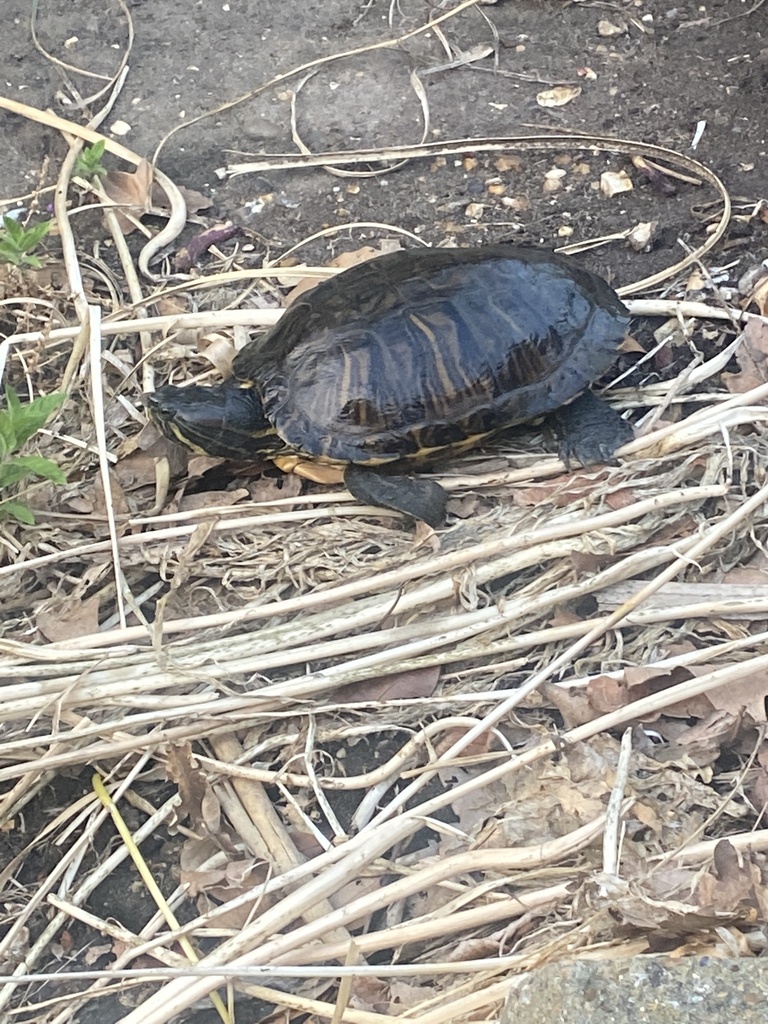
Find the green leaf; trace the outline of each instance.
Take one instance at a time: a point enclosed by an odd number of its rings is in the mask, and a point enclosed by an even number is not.
[[[0,262],[10,263],[16,266],[21,266],[24,261],[24,257],[16,249],[12,249],[7,246],[0,243]]]
[[[24,229],[23,243],[25,252],[35,248],[49,232],[51,227],[51,221],[43,221]]]
[[[102,164],[101,161],[105,151],[105,139],[85,148],[77,158],[75,165],[75,173],[86,178],[91,178],[96,175],[108,173],[106,169]]]
[[[0,516],[11,516],[28,525],[34,525],[35,521],[33,514],[27,506],[22,503],[11,500],[0,502]]]
[[[21,403],[13,389],[6,387],[7,410],[0,410],[0,423],[7,418],[13,437],[10,448],[11,452],[17,450],[38,430],[44,425],[51,413],[65,401],[66,397],[65,393],[57,392],[44,396],[40,396],[27,403]]]
[[[27,265],[34,266],[41,266],[39,259],[31,253],[40,243],[50,229],[52,221],[44,221],[31,226],[25,227],[12,217],[4,216],[2,220],[2,230],[0,230],[0,261],[12,263],[17,266]]]
[[[18,447],[15,433],[12,425],[11,418],[6,412],[0,411],[0,463]]]
[[[20,222],[13,217],[3,216],[3,228],[10,241],[15,242],[19,242],[22,238],[24,233],[24,229]]]
[[[6,487],[25,479],[30,476],[37,476],[49,479],[58,484],[66,483],[66,477],[57,465],[53,461],[39,455],[14,456],[0,466],[0,487]]]

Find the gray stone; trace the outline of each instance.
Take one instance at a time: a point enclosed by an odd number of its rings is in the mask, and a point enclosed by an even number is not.
[[[502,1024],[662,1024],[722,1024],[734,1018],[740,1024],[765,1024],[768,1019],[768,959],[718,959],[704,956],[674,960],[643,957],[610,961],[580,961],[549,965],[530,973],[510,995],[501,1018]]]

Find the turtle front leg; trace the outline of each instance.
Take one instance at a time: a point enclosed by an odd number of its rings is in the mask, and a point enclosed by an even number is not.
[[[559,455],[568,467],[575,460],[584,467],[598,463],[616,464],[615,451],[634,437],[633,428],[609,405],[588,391],[551,415],[560,442]]]
[[[445,523],[447,495],[440,485],[432,481],[401,475],[391,475],[370,467],[350,464],[344,470],[344,483],[353,496],[362,503],[386,508],[403,513],[436,528]]]

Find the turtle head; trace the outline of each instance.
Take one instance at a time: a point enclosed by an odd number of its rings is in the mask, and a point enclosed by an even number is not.
[[[251,459],[261,455],[272,456],[285,447],[266,418],[260,398],[255,388],[231,381],[214,387],[166,385],[144,396],[149,417],[164,435],[199,453],[231,459]]]

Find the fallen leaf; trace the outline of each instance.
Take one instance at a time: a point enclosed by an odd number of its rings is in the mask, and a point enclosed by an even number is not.
[[[213,204],[211,199],[197,190],[188,188],[184,186],[177,186],[184,200],[188,214],[194,214],[210,208]],[[167,193],[156,182],[153,186],[151,195],[153,207],[160,210],[169,209],[170,207]]]
[[[631,335],[626,335],[619,346],[619,352],[623,354],[632,353],[639,353],[645,355],[646,351],[645,347],[635,338]]]
[[[728,390],[733,393],[743,393],[768,381],[768,324],[758,319],[750,319],[745,326],[741,344],[735,353],[740,369],[738,373],[723,373],[722,377]]]
[[[578,726],[592,722],[597,717],[584,690],[577,690],[558,686],[554,683],[544,683],[541,687],[542,694],[561,714],[566,729],[573,729]]]
[[[256,502],[269,502],[277,499],[292,498],[298,496],[302,490],[302,478],[292,473],[269,474],[263,473],[256,480],[248,481],[250,500]]]
[[[251,496],[249,491],[245,488],[239,488],[235,490],[215,490],[185,495],[178,502],[178,511],[188,511],[215,508],[228,507],[240,501],[250,500]]]
[[[158,435],[155,427],[151,424],[141,432],[140,440],[144,439],[144,432],[152,440],[146,450],[137,450],[118,461],[111,471],[126,493],[142,487],[155,485],[157,474],[156,465],[159,458],[168,459],[170,476],[174,478],[183,474],[187,465],[189,453],[185,447]]]
[[[575,99],[582,93],[582,88],[578,86],[561,85],[539,92],[536,96],[537,104],[542,107],[551,108],[563,106]]]
[[[746,300],[745,307],[755,306],[762,317],[768,315],[768,275],[761,279]]]
[[[707,696],[713,707],[719,711],[729,713],[734,716],[740,716],[745,710],[756,724],[765,723],[768,719],[766,712],[766,703],[768,699],[768,679],[761,675],[730,682],[727,687],[720,687],[710,692]]]
[[[221,333],[213,332],[202,337],[199,342],[198,347],[199,353],[212,364],[224,378],[232,377],[232,363],[237,352],[231,336]]]
[[[343,698],[337,700],[339,704],[364,702],[384,702],[388,700],[404,700],[428,697],[433,694],[440,676],[440,666],[430,666],[425,668],[398,673],[361,683],[352,685],[345,690]]]
[[[106,194],[123,212],[119,208],[116,212],[121,228],[126,235],[136,230],[136,224],[125,214],[131,214],[134,219],[139,219],[150,210],[153,173],[152,165],[146,160],[142,160],[135,172],[109,171],[103,180],[103,187]]]
[[[99,594],[83,600],[70,599],[46,606],[39,611],[36,618],[37,627],[44,637],[51,643],[99,633]]]
[[[341,253],[326,265],[343,269],[365,262],[382,254],[382,250],[369,246],[364,246],[356,250]],[[284,299],[285,306],[289,306],[304,292],[314,287],[319,283],[317,279],[306,278],[300,280]]]

